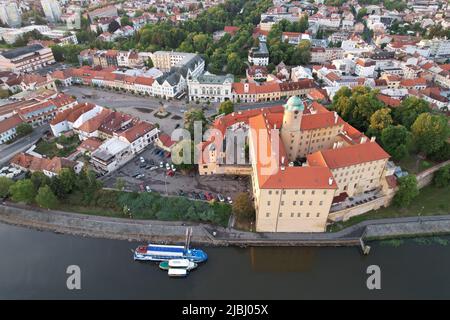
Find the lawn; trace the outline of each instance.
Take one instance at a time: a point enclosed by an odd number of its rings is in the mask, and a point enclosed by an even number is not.
[[[435,163],[429,160],[424,160],[420,158],[415,154],[411,154],[406,157],[400,161],[396,163],[398,165],[403,169],[407,171],[412,174],[416,174],[421,172],[431,167],[437,163]]]
[[[420,193],[407,208],[398,208],[392,205],[388,207],[377,210],[371,211],[365,214],[354,217],[344,222],[339,222],[329,227],[329,231],[337,231],[365,220],[402,217],[415,216],[439,215],[450,214],[450,202],[449,200],[450,186],[442,188],[438,188],[434,186],[427,186],[420,190]]]
[[[48,158],[52,158],[55,156],[66,157],[73,153],[76,149],[80,143],[78,136],[74,135],[75,136],[69,137],[61,136],[50,142],[48,141],[42,140],[38,142],[34,151],[40,154],[44,155]],[[56,146],[59,144],[65,148],[60,149]]]

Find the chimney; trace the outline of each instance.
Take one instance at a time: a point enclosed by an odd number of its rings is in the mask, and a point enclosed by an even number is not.
[[[334,111],[334,121],[336,125],[338,120],[338,115],[336,111]]]
[[[329,185],[331,186],[333,183],[333,178],[331,177],[329,177],[328,182]]]
[[[244,85],[244,92],[247,93],[249,92],[249,85],[250,84],[246,83]]]
[[[277,127],[276,124],[274,124],[274,128],[276,131]]]
[[[376,138],[376,136],[372,136],[370,141],[373,142],[375,142]]]
[[[337,147],[337,142],[334,142],[333,145],[333,149],[336,149]]]
[[[366,138],[365,136],[361,138],[361,142],[360,143],[362,144],[366,142],[367,140],[367,136]]]
[[[282,156],[281,161],[282,164],[284,164],[285,160],[285,158],[286,157]]]

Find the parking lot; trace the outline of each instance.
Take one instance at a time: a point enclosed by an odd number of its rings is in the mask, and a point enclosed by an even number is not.
[[[222,197],[226,201],[229,196],[232,201],[239,192],[249,192],[249,177],[237,176],[220,176],[216,175],[208,176],[201,176],[196,173],[185,175],[175,170],[173,177],[168,175],[167,162],[171,168],[171,160],[165,154],[159,155],[155,154],[157,147],[149,146],[145,151],[117,171],[103,178],[102,177],[105,187],[115,188],[117,179],[120,178],[125,182],[125,189],[135,191],[145,191],[149,188],[153,192],[158,192],[166,195],[180,195],[199,200],[207,200],[213,198],[217,200]],[[145,163],[141,163],[140,157],[145,158]],[[161,162],[163,162],[163,168],[161,168]]]

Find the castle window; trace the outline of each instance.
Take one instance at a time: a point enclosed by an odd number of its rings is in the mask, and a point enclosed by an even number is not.
[[[299,217],[301,217],[301,213],[297,213],[297,217],[301,218]]]
[[[316,217],[320,217],[320,213],[318,212],[316,216]]]
[[[266,214],[266,217],[269,217],[270,215],[270,213],[268,211]]]
[[[294,217],[294,213],[292,211],[291,213],[291,217]]]

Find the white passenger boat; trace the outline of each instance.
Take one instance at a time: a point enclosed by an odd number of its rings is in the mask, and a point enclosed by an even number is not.
[[[178,268],[169,268],[168,273],[169,277],[186,277],[187,275],[187,271],[186,269]]]
[[[172,260],[160,262],[159,265],[160,269],[164,270],[168,270],[171,268],[177,268],[186,269],[184,270],[190,271],[194,269],[198,266],[197,263],[191,261],[187,259],[170,259]]]

